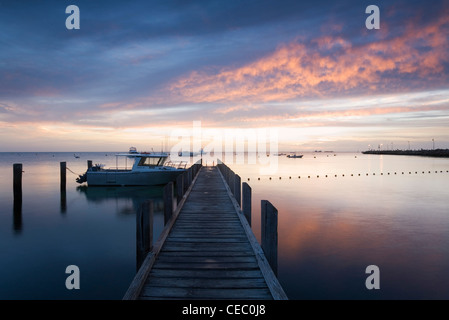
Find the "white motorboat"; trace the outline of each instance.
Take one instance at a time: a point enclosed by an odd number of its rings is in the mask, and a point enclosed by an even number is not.
[[[287,158],[302,158],[303,156],[304,155],[299,155],[293,154],[295,155],[287,155]]]
[[[129,153],[116,154],[116,159],[117,167],[105,169],[103,164],[97,164],[88,169],[85,174],[79,176],[76,180],[80,184],[86,182],[90,186],[139,186],[162,185],[175,180],[178,175],[186,171],[187,162],[183,161],[176,163],[166,160],[170,157],[168,153],[144,153],[139,153],[130,149]],[[126,167],[118,167],[118,159],[122,157],[125,159]],[[127,162],[129,158],[134,160],[132,167],[128,169]]]

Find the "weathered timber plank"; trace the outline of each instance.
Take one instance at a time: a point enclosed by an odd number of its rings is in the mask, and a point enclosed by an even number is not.
[[[161,258],[164,257],[211,257],[209,258],[218,257],[246,257],[251,255],[253,253],[250,251],[230,251],[226,252],[214,251],[163,251],[157,256]]]
[[[247,279],[256,278],[263,279],[263,277],[260,270],[218,270],[214,269],[204,270],[195,269],[185,270],[159,269],[153,269],[150,274],[149,280],[154,277],[171,277],[194,278],[226,279],[243,278]]]
[[[206,256],[158,256],[158,263],[164,262],[165,263],[246,263],[251,262],[249,263],[257,262],[255,256],[233,256],[235,257],[227,256],[216,256],[214,257]]]
[[[154,264],[153,269],[165,269],[163,268],[171,269],[179,269],[183,270],[188,269],[214,269],[237,270],[258,269],[258,265],[257,262],[247,262],[237,263],[233,262],[229,263],[223,262],[225,263],[217,263],[213,262],[205,263],[167,263],[162,261]]]
[[[191,251],[220,251],[218,250],[225,251],[240,251],[245,250],[250,251],[251,247],[248,243],[237,243],[230,247],[228,244],[223,244],[217,243],[213,244],[209,243],[187,243],[175,242],[167,241],[164,247],[164,251],[184,251],[188,250]]]
[[[243,237],[217,237],[213,238],[209,237],[191,237],[187,238],[183,237],[170,237],[169,242],[177,242],[204,243],[209,243],[207,244],[217,243],[221,244],[228,243],[246,243],[247,239]]]
[[[153,276],[150,281],[151,286],[158,287],[186,288],[210,288],[221,289],[244,288],[252,289],[257,288],[263,288],[267,289],[267,286],[263,278],[239,278],[223,279],[201,278],[189,278],[177,277],[173,278],[169,277],[155,277]]]
[[[223,289],[193,288],[183,288],[161,287],[145,287],[142,291],[141,298],[150,297],[154,297],[156,298],[161,297],[164,299],[171,298],[194,299],[270,299],[270,290],[261,288],[259,289],[239,289],[241,288]]]

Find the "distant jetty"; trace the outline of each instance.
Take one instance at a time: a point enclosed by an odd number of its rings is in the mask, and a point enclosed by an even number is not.
[[[436,157],[440,157],[449,158],[449,149],[433,149],[431,150],[422,149],[418,150],[372,150],[361,152],[364,154],[369,154],[390,155],[408,155],[417,156]]]

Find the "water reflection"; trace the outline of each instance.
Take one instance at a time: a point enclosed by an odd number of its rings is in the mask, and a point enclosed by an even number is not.
[[[22,230],[22,197],[18,198],[14,198],[13,207],[13,229],[15,233],[20,233]]]
[[[60,191],[60,211],[63,215],[64,214],[67,212],[67,194],[65,189]]]
[[[447,235],[449,228],[449,206],[446,193],[448,182],[447,170],[449,163],[447,159],[434,159],[407,157],[392,157],[380,156],[374,157],[345,155],[330,158],[305,154],[304,158],[289,162],[284,158],[279,159],[279,169],[276,175],[261,176],[258,166],[229,165],[235,172],[242,176],[243,181],[248,180],[252,190],[253,223],[252,228],[257,238],[260,238],[260,201],[267,198],[279,211],[279,279],[289,297],[293,299],[448,299],[449,278],[447,271],[449,264],[449,241]],[[372,264],[379,266],[381,273],[381,290],[375,292],[365,289],[365,268]]]
[[[97,186],[93,187],[83,186],[78,186],[76,189],[79,193],[84,194],[89,203],[90,202],[99,204],[106,201],[111,201],[112,199],[119,200],[123,203],[123,200],[128,200],[132,202],[132,206],[131,208],[124,206],[117,211],[121,214],[135,214],[140,208],[145,200],[152,200],[155,212],[163,212],[163,199],[162,201],[163,189],[161,186],[138,186],[116,187],[103,187]]]

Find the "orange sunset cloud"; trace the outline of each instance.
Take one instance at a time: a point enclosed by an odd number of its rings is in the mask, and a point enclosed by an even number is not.
[[[325,97],[353,90],[369,93],[375,93],[386,89],[407,91],[409,85],[401,83],[401,77],[412,77],[412,83],[424,86],[430,81],[446,77],[442,72],[445,64],[449,61],[447,54],[449,47],[448,35],[449,17],[443,16],[427,26],[418,28],[410,24],[405,27],[405,31],[400,36],[360,45],[356,45],[338,36],[324,36],[314,40],[309,44],[294,42],[280,46],[275,52],[252,63],[236,68],[224,68],[216,74],[210,74],[196,70],[188,76],[180,79],[170,87],[171,94],[179,100],[193,102],[240,102],[257,103],[273,101],[282,101],[302,97]]]

